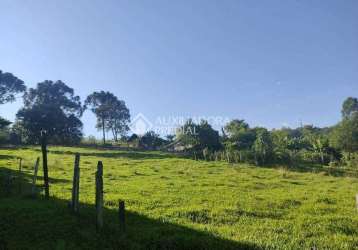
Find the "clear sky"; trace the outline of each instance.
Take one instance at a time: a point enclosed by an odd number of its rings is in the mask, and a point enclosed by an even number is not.
[[[0,70],[14,74],[23,80],[29,88],[44,80],[61,80],[73,88],[82,99],[95,90],[109,90],[125,101],[133,116],[140,112],[150,119],[169,116],[221,116],[244,119],[254,126],[265,126],[269,128],[288,126],[296,127],[302,122],[322,126],[332,125],[339,121],[341,104],[347,96],[358,96],[358,1],[354,0],[285,0],[279,1],[231,0],[179,0],[173,1],[97,0],[0,0]],[[15,103],[0,106],[0,115],[12,120],[22,103],[21,98]],[[83,117],[85,135],[100,135],[94,127],[96,119],[88,110]]]

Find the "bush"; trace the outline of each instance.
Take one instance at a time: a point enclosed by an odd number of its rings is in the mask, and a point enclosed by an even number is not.
[[[91,135],[87,137],[83,137],[81,141],[81,144],[86,145],[98,145],[99,143],[99,142],[96,138],[96,137]]]
[[[348,167],[354,168],[358,168],[358,152],[352,153],[344,152],[341,160],[342,164]]]

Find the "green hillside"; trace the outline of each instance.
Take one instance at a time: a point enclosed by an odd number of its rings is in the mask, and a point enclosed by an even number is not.
[[[44,200],[41,192],[42,178],[38,179],[39,193],[36,199],[29,196],[35,158],[41,155],[39,148],[7,149],[0,149],[0,176],[1,180],[0,205],[0,249],[202,249],[311,249],[358,249],[358,213],[355,208],[355,195],[358,191],[358,181],[354,171],[330,168],[309,168],[288,169],[277,167],[257,167],[241,164],[230,164],[223,162],[196,161],[165,153],[153,152],[101,150],[67,147],[49,147],[50,201]],[[104,163],[104,176],[105,226],[101,232],[96,232],[94,203],[95,195],[95,177],[96,165],[100,159]],[[78,216],[71,213],[68,207],[71,195],[74,155],[75,151],[81,153],[80,168],[80,212]],[[127,230],[125,234],[119,232],[118,217],[118,199],[125,200],[126,208]],[[11,186],[11,194],[7,194],[3,184],[9,176],[15,177]],[[23,172],[19,174],[17,157],[23,157]],[[41,167],[38,175],[43,176]]]

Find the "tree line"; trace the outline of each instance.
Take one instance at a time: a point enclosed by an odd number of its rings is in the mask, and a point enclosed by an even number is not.
[[[243,120],[235,119],[226,124],[222,129],[221,135],[208,124],[206,120],[197,124],[190,120],[185,123],[183,131],[176,135],[176,140],[186,149],[190,151],[196,156],[205,159],[223,159],[230,162],[249,162],[257,165],[276,164],[274,163],[289,165],[300,163],[339,164],[358,165],[358,98],[349,97],[343,102],[342,109],[342,117],[340,122],[333,126],[329,127],[321,128],[311,125],[307,125],[297,128],[285,128],[269,130],[262,127],[251,127]],[[195,133],[187,133],[184,131],[195,131]]]
[[[251,127],[245,120],[236,119],[229,122],[221,129],[220,133],[204,120],[198,123],[188,120],[178,131],[175,135],[169,135],[164,139],[152,130],[141,136],[134,134],[127,136],[130,120],[130,114],[126,104],[112,93],[103,91],[93,92],[82,103],[79,96],[75,95],[74,90],[61,81],[45,81],[38,83],[36,87],[27,89],[23,81],[12,74],[0,71],[0,104],[14,101],[17,94],[23,93],[24,106],[17,112],[14,124],[0,117],[0,142],[4,142],[20,144],[33,144],[38,143],[41,132],[45,131],[50,139],[50,143],[72,145],[80,143],[83,136],[82,132],[83,124],[80,119],[84,112],[89,109],[94,113],[97,119],[96,127],[102,131],[103,144],[106,144],[106,132],[110,132],[114,141],[119,143],[124,142],[145,149],[161,149],[183,151],[196,157],[208,160],[225,160],[231,162],[248,162],[260,165],[273,164],[277,163],[290,165],[300,162],[305,162],[321,164],[349,164],[358,165],[358,99],[350,96],[342,104],[342,120],[330,127],[321,128],[311,125],[307,125],[297,128],[285,128],[268,130],[262,127]]]
[[[50,143],[57,144],[71,145],[79,143],[83,136],[82,130],[83,124],[80,119],[85,111],[89,109],[96,115],[97,121],[96,128],[103,130],[103,143],[106,143],[105,131],[112,131],[114,140],[118,140],[121,136],[126,134],[129,128],[130,116],[129,110],[126,106],[125,102],[121,100],[112,93],[103,91],[98,92],[94,92],[87,97],[83,104],[82,103],[79,96],[75,94],[73,89],[61,81],[52,81],[48,80],[38,83],[35,88],[31,88],[27,89],[23,81],[12,74],[0,71],[0,104],[11,102],[15,100],[16,95],[23,93],[23,100],[24,106],[17,112],[15,121],[10,128],[11,122],[5,119],[0,117],[0,141],[7,141],[17,144],[35,144],[39,142],[40,135],[45,132],[48,138]]]

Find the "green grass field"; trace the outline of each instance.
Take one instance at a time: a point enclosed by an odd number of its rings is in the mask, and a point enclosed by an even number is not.
[[[296,170],[256,167],[243,164],[229,164],[222,162],[196,161],[158,152],[136,152],[63,147],[49,147],[50,201],[45,201],[40,194],[36,199],[28,197],[29,185],[32,176],[35,159],[42,154],[38,148],[0,149],[0,172],[2,183],[7,175],[18,176],[12,186],[12,193],[8,197],[1,191],[0,206],[0,248],[17,249],[274,249],[358,249],[358,213],[355,208],[355,195],[358,191],[358,178],[346,176],[345,172],[327,168]],[[98,160],[102,160],[104,165],[105,228],[96,234],[94,201],[95,195],[95,173]],[[81,152],[80,197],[81,204],[79,216],[71,214],[68,207],[71,194],[74,152]],[[119,232],[117,211],[119,198],[125,200],[127,212],[127,230],[125,234]],[[19,177],[18,168],[18,161],[16,157],[23,157],[23,173]],[[43,181],[40,177],[37,184],[42,185]],[[42,167],[38,173],[42,177]],[[21,185],[22,195],[18,194]]]

